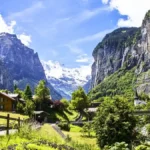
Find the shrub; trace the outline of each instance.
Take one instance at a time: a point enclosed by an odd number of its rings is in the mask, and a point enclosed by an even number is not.
[[[120,142],[116,142],[113,146],[106,146],[105,145],[104,150],[129,150],[128,146],[129,145],[124,142],[118,143]]]
[[[57,125],[62,129],[60,130],[70,131],[70,124],[65,122],[63,122],[65,123],[61,122]]]
[[[146,146],[144,145],[140,145],[136,147],[135,150],[147,150],[150,149]]]

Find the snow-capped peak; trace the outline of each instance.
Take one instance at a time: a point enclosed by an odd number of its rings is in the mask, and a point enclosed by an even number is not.
[[[47,80],[51,83],[60,94],[65,98],[70,99],[71,97],[72,92],[77,89],[78,86],[83,86],[90,80],[91,72],[91,65],[87,66],[82,66],[78,68],[70,68],[66,67],[58,62],[54,62],[50,60],[48,61],[41,61],[46,75]]]
[[[45,61],[41,61],[43,65],[47,79],[48,79],[52,77],[58,79],[66,77],[69,78],[76,80],[76,82],[81,86],[84,84],[81,82],[87,82],[88,80],[89,75],[90,77],[91,72],[91,68],[90,64],[89,66],[82,66],[78,68],[68,68],[63,65],[61,65],[58,61],[54,62],[53,62],[50,60],[46,62]]]

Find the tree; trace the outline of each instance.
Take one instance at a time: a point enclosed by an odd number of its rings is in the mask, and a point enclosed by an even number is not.
[[[87,133],[87,137],[91,137],[91,133],[93,130],[93,124],[91,122],[87,122],[83,124],[85,125],[83,126],[81,131],[84,137],[85,136],[86,136]]]
[[[46,82],[43,80],[41,80],[35,89],[35,100],[38,105],[39,103],[39,108],[41,111],[42,107],[42,103],[43,103],[47,100],[49,100],[50,96],[50,92],[48,87],[46,86]]]
[[[26,100],[31,100],[32,98],[32,93],[31,89],[29,85],[27,85],[24,91],[24,96]]]
[[[59,101],[62,103],[63,103],[64,107],[67,108],[69,107],[69,101],[66,99],[64,98]]]
[[[72,98],[71,103],[74,109],[81,111],[86,108],[88,108],[88,107],[90,103],[87,97],[87,96],[84,91],[82,87],[79,87],[77,90],[72,93]]]
[[[20,97],[24,97],[24,92],[22,91],[18,88],[15,90],[14,91],[15,94],[19,94]]]
[[[18,88],[16,84],[14,84],[14,91],[18,89],[16,88]]]
[[[95,120],[95,128],[98,144],[102,149],[105,145],[106,145],[110,146],[117,142],[126,142],[127,144],[131,144],[131,141],[135,139],[137,135],[135,130],[136,122],[135,116],[133,114],[133,110],[131,106],[128,101],[122,97],[119,97],[117,96],[111,99],[106,99],[100,106],[97,113]]]
[[[35,106],[33,102],[30,100],[26,100],[26,101],[25,105],[23,109],[25,114],[31,116],[34,110],[35,110]]]

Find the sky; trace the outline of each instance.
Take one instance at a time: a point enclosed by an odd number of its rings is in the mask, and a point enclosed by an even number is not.
[[[102,39],[106,34],[112,31],[117,28],[122,27],[130,27],[134,26],[139,27],[141,24],[146,12],[150,9],[150,0],[0,0],[0,32],[7,32],[12,34],[16,34],[19,39],[27,46],[31,48],[36,52],[38,52],[40,59],[46,61],[50,60],[54,61],[58,61],[66,66],[71,68],[89,65],[91,65],[93,61],[92,52],[96,46]]]

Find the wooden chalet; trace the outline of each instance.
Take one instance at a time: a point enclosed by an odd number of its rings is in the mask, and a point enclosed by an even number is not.
[[[18,102],[24,103],[25,101],[24,100],[20,98],[19,94],[9,94],[0,92],[0,111],[10,111],[8,112],[13,111],[17,110],[16,109],[17,103]]]

